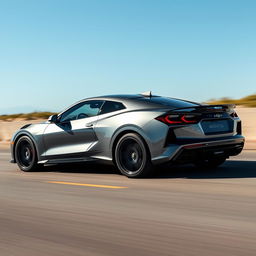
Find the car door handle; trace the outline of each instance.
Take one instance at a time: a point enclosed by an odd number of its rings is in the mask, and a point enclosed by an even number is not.
[[[89,127],[93,127],[93,123],[88,123],[84,126]]]

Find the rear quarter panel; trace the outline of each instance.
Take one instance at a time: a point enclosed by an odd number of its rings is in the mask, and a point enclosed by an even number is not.
[[[95,146],[99,152],[98,157],[105,157],[109,160],[113,159],[112,158],[112,148],[114,143],[121,133],[126,132],[135,132],[139,134],[145,141],[148,146],[150,153],[152,158],[162,153],[165,142],[166,137],[168,130],[168,126],[154,119],[156,117],[164,113],[164,111],[140,110],[135,111],[120,111],[113,113],[104,114],[100,116],[96,125],[95,128],[96,135],[98,139],[98,142]]]

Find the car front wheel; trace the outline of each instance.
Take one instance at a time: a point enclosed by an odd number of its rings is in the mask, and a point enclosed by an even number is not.
[[[36,151],[35,147],[31,139],[27,136],[23,136],[19,138],[15,146],[15,158],[18,165],[21,170],[24,171],[28,172],[30,171],[34,171],[38,170],[37,158]]]

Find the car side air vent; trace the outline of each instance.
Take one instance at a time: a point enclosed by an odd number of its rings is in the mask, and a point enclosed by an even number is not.
[[[19,129],[24,129],[30,126],[32,124],[27,124],[23,126]]]
[[[174,134],[174,129],[170,128],[167,135],[165,143],[165,147],[171,144],[174,144],[175,143],[177,139],[175,133]]]
[[[237,124],[237,133],[238,135],[242,135],[242,127],[241,122],[240,120]]]

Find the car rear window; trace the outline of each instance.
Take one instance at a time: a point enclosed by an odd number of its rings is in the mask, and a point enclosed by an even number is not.
[[[118,102],[110,101],[106,101],[102,107],[100,113],[101,114],[109,113],[112,112],[120,110],[125,109],[125,107],[122,103]]]
[[[200,104],[192,102],[182,100],[173,98],[162,97],[154,96],[152,97],[145,97],[137,98],[137,100],[138,100],[150,103],[157,104],[173,108],[181,108],[192,107],[199,106]]]

